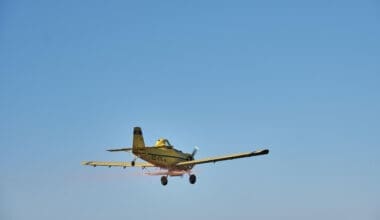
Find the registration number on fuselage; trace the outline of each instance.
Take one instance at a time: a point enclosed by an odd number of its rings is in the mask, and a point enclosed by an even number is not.
[[[167,162],[166,158],[162,156],[156,155],[151,155],[151,159],[155,161],[163,162]]]

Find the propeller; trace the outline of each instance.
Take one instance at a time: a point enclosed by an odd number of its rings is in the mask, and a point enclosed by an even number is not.
[[[197,146],[195,146],[193,151],[191,155],[194,160],[195,153],[196,154],[199,149]]]

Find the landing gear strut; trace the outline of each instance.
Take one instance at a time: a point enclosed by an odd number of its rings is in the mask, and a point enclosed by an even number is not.
[[[192,173],[189,177],[189,181],[191,184],[195,184],[196,180],[196,176],[193,174]]]
[[[168,180],[166,176],[162,176],[161,179],[161,184],[165,186],[166,184],[167,186]]]

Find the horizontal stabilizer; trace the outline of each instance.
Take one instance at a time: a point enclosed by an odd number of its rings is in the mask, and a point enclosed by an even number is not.
[[[127,152],[132,150],[132,148],[120,148],[118,149],[109,149],[106,151],[113,152],[118,152],[122,151]]]

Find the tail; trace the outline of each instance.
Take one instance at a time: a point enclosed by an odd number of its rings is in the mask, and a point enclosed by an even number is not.
[[[145,145],[143,137],[142,131],[140,127],[134,127],[133,136],[133,145],[132,147],[133,151],[137,150],[138,149],[145,148]]]

